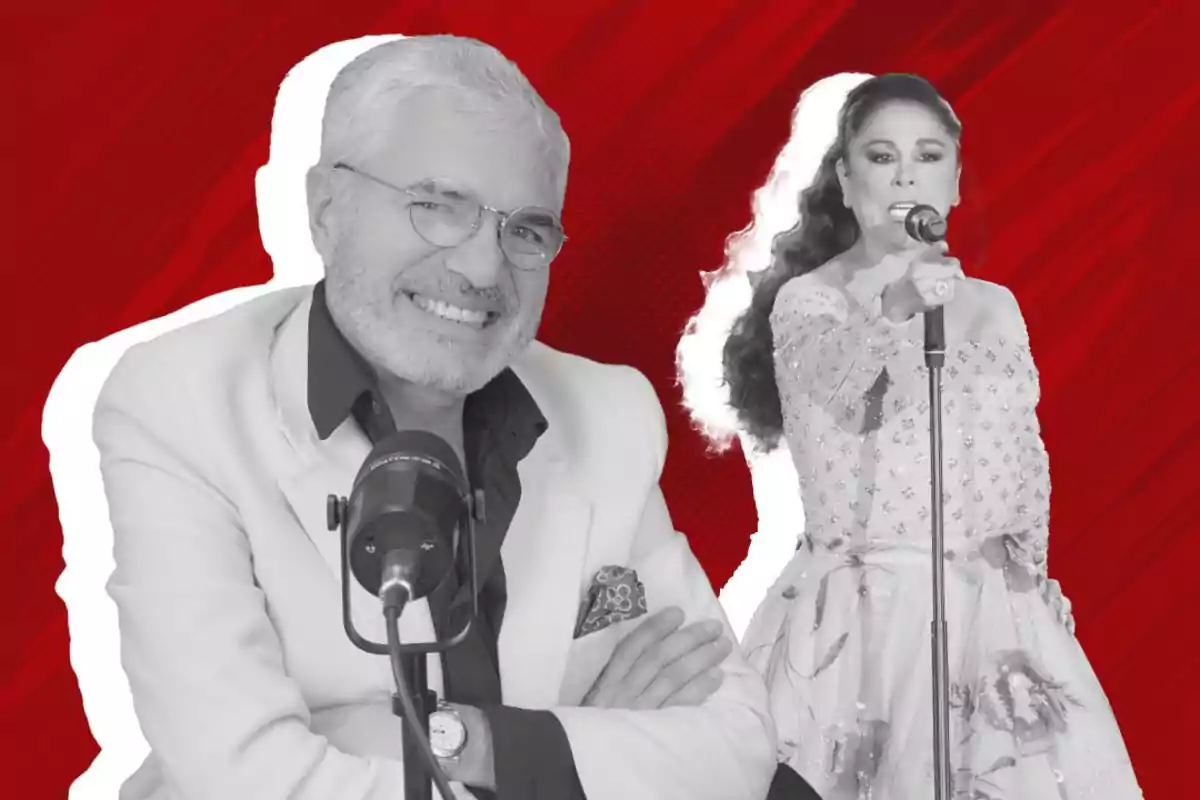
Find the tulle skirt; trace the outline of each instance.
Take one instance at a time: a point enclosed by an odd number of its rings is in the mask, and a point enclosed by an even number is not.
[[[778,731],[779,761],[789,764],[827,800],[924,800],[933,797],[931,631],[932,587],[929,551],[888,546],[838,553],[799,551],[764,599],[746,631],[742,646],[753,666],[766,678]],[[1134,800],[1142,797],[1111,707],[1080,645],[1036,587],[1017,587],[977,551],[946,560],[946,608],[950,687],[950,745],[955,800]]]

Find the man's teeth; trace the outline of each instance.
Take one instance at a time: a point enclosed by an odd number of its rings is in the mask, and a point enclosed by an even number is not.
[[[441,301],[414,294],[410,296],[416,305],[423,310],[448,320],[475,325],[481,325],[488,321],[490,315],[484,311],[466,309]]]

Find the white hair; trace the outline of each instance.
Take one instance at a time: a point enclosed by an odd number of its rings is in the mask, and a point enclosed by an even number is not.
[[[561,198],[565,193],[570,151],[569,142],[558,116],[544,101],[517,66],[494,47],[471,38],[446,35],[406,37],[374,46],[348,63],[334,78],[327,99],[322,123],[321,162],[325,164],[354,159],[370,146],[373,137],[387,130],[377,122],[380,111],[396,110],[408,95],[421,88],[444,88],[462,91],[467,102],[463,110],[483,110],[477,105],[481,100],[489,117],[532,123],[537,132],[546,162]]]
[[[850,91],[873,76],[860,73],[841,73],[816,82],[802,93],[793,111],[789,138],[777,157],[766,182],[752,194],[752,223],[726,238],[724,266],[712,272],[700,273],[707,292],[702,308],[688,321],[676,350],[677,379],[682,391],[682,402],[696,428],[705,436],[713,452],[724,452],[743,429],[730,402],[723,361],[724,345],[736,320],[749,306],[752,294],[750,276],[771,267],[774,238],[796,226],[800,220],[799,196],[815,177],[823,157],[836,139],[839,113]]]

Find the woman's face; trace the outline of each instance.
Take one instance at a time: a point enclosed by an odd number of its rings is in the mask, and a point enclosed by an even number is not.
[[[910,243],[904,229],[904,216],[914,204],[931,205],[945,216],[959,200],[958,184],[959,170],[956,145],[935,114],[918,103],[896,101],[878,109],[848,144],[846,157],[838,163],[838,174],[846,204],[853,212],[865,237],[893,246],[903,247]]]

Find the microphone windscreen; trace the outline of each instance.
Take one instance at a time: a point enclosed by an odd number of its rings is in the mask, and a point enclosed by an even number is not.
[[[467,486],[461,465],[452,447],[443,439],[425,431],[405,430],[386,437],[375,446],[360,469],[347,502],[348,552],[349,565],[354,576],[367,591],[377,595],[380,586],[382,560],[387,553],[398,550],[418,555],[420,568],[414,578],[412,599],[419,599],[435,589],[449,575],[458,549],[459,527],[467,515]]]
[[[915,240],[930,244],[944,240],[947,230],[946,221],[938,211],[929,205],[916,205],[908,213],[905,218],[905,229],[909,236]]]
[[[382,439],[374,446],[359,471],[355,479],[355,485],[359,483],[371,472],[397,456],[426,462],[432,469],[445,469],[459,485],[465,484],[464,471],[454,450],[449,443],[442,438],[424,430],[401,430]]]

